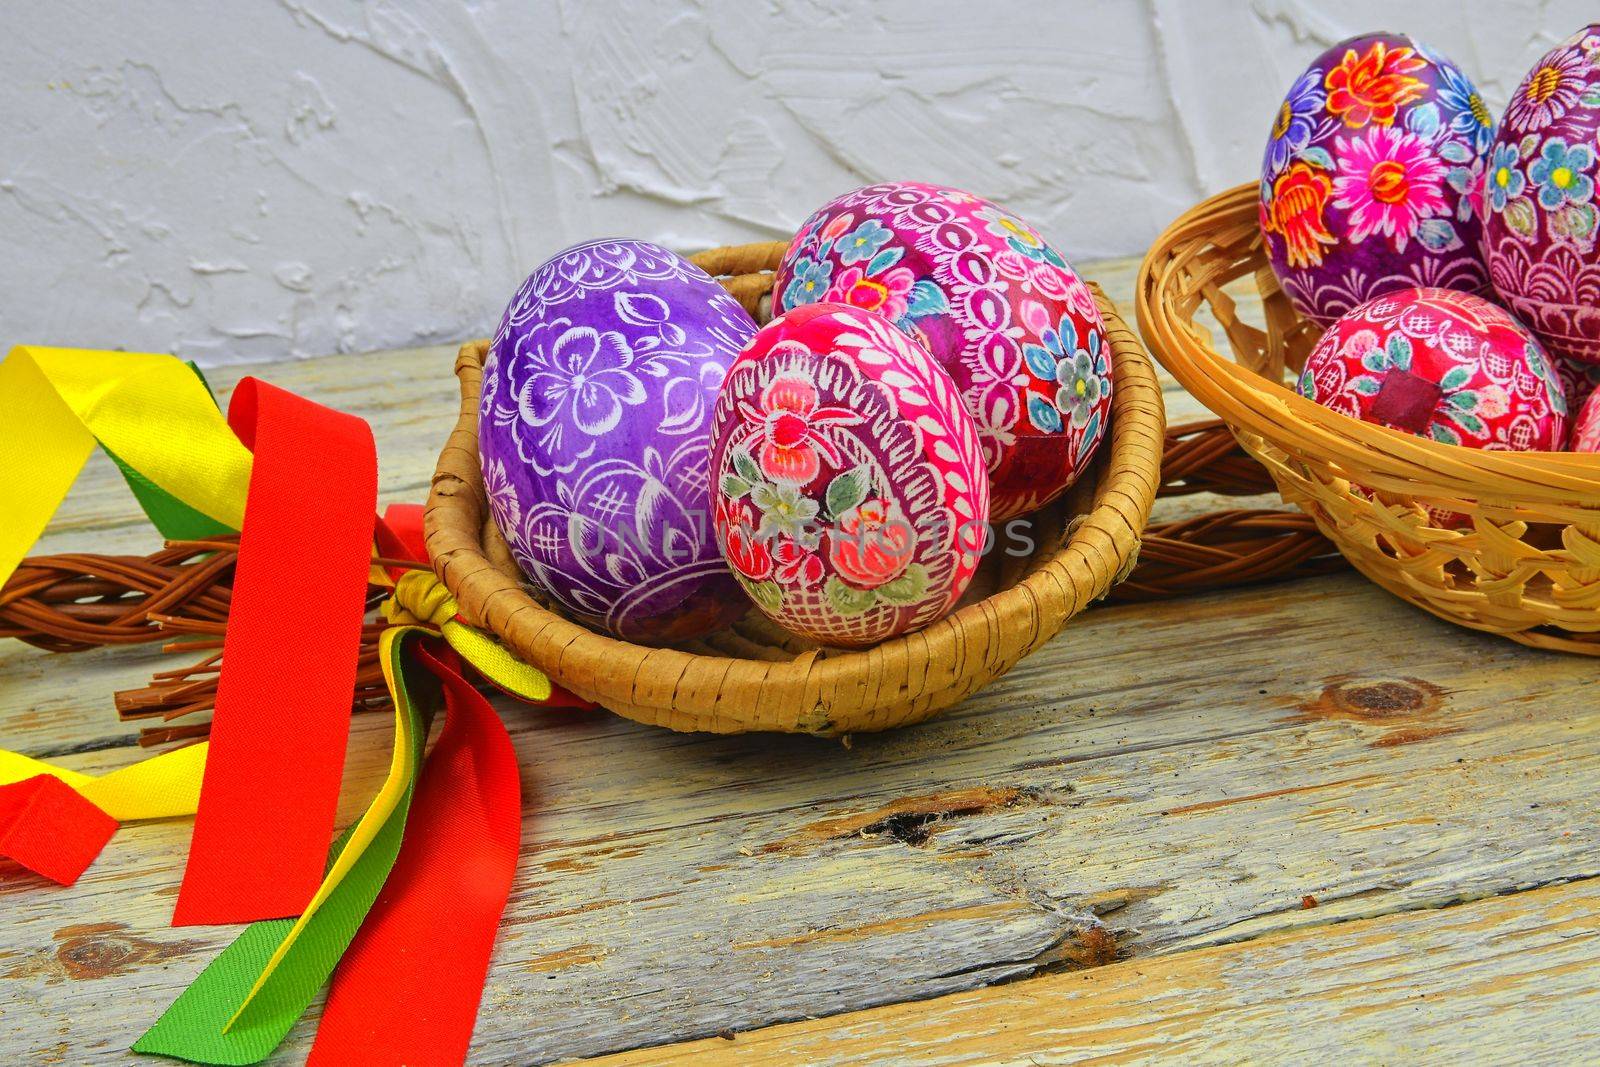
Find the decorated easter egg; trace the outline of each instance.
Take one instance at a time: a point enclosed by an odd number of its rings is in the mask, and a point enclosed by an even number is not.
[[[1575,452],[1600,452],[1600,393],[1592,393],[1578,411],[1573,427],[1568,449]]]
[[[776,307],[787,311],[819,300],[847,304],[881,314],[918,342],[952,376],[977,427],[989,475],[993,516],[997,521],[1031,511],[1057,496],[1080,476],[1106,433],[1112,384],[1105,328],[1089,289],[1060,254],[1027,223],[987,200],[949,188],[914,181],[871,185],[835,199],[810,216],[790,245],[775,276]]]
[[[1567,405],[1560,379],[1537,339],[1506,311],[1477,295],[1436,288],[1421,288],[1388,293],[1356,307],[1332,325],[1307,358],[1298,386],[1300,394],[1347,415],[1447,443],[1482,449],[1520,451],[1561,449],[1566,439]]]
[[[1569,413],[1578,413],[1600,384],[1600,363],[1587,363],[1569,358],[1551,356],[1555,365],[1566,396]]]
[[[586,242],[563,251],[534,270],[511,299],[484,363],[479,421],[480,461],[492,517],[527,578],[574,618],[634,641],[662,643],[709,631],[734,620],[746,607],[713,539],[707,481],[712,411],[729,364],[755,331],[755,323],[737,302],[699,268],[661,247],[636,240]]]
[[[1597,249],[1597,135],[1600,131],[1600,23],[1584,29],[1544,56],[1514,91],[1491,149],[1485,181],[1484,249],[1494,289],[1513,312],[1536,332],[1554,355],[1590,363],[1600,363],[1600,253]]]
[[[1263,161],[1260,190],[1260,220],[1269,260],[1285,292],[1302,315],[1324,326],[1361,303],[1383,293],[1411,287],[1444,287],[1476,292],[1487,288],[1475,203],[1493,123],[1474,85],[1455,64],[1403,34],[1379,33],[1353,38],[1328,49],[1298,78],[1278,108]]]
[[[952,379],[921,346],[884,317],[846,305],[821,303],[790,311],[765,325],[731,367],[716,405],[710,466],[716,535],[729,564],[753,600],[783,627],[825,645],[860,646],[926,625],[949,612],[972,578],[984,546],[989,515],[988,482],[978,432]]]

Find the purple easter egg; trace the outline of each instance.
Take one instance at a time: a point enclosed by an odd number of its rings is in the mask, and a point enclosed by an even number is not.
[[[726,370],[757,328],[748,313],[702,270],[662,247],[635,240],[607,240],[574,245],[541,265],[524,282],[508,306],[484,364],[479,419],[480,460],[492,516],[526,577],[576,619],[633,641],[667,643],[703,634],[734,621],[749,607],[718,550],[711,523],[708,484],[711,417]]]
[[[1593,23],[1542,57],[1514,92],[1490,152],[1485,183],[1484,250],[1495,291],[1556,355],[1586,364],[1600,364],[1600,252],[1597,248],[1596,180],[1600,180],[1597,145],[1600,128],[1600,24]]]
[[[1325,326],[1357,306],[1381,294],[1407,288],[1434,287],[1482,293],[1489,283],[1481,257],[1478,207],[1485,156],[1493,134],[1491,118],[1472,82],[1449,60],[1404,34],[1376,33],[1349,39],[1327,50],[1296,80],[1278,109],[1263,160],[1260,194],[1260,225],[1271,264],[1285,292],[1304,316]]]

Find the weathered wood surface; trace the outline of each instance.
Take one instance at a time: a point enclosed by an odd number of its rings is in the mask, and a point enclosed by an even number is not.
[[[1335,937],[1341,921],[1414,910],[1423,926],[1450,904],[1600,875],[1600,708],[1591,694],[1596,665],[1448,627],[1348,575],[1151,605],[1095,609],[977,698],[924,726],[841,744],[808,738],[675,735],[614,718],[503,705],[521,757],[528,800],[523,858],[475,1035],[477,1062],[539,1062],[644,1047],[973,989],[999,980],[1274,936]],[[237,930],[169,928],[189,825],[186,820],[125,828],[79,885],[61,890],[21,876],[0,879],[0,1062],[121,1062],[126,1047]],[[100,650],[66,659],[0,644],[0,742],[94,772],[122,765],[139,755],[109,706],[113,689],[141,684],[163,657],[153,649]],[[454,406],[447,349],[281,364],[260,372],[277,383],[370,418],[378,435],[383,500],[420,500]],[[96,460],[39,550],[146,551],[155,543],[108,464]],[[344,815],[358,811],[387,766],[390,726],[383,715],[361,715],[352,729]],[[1593,1030],[1594,1005],[1576,1002],[1570,1015],[1545,1020],[1554,1042]],[[1093,271],[1126,304],[1132,264]],[[303,1023],[277,1057],[302,1059],[312,1030]],[[1175,421],[1196,411],[1174,388],[1168,402]]]
[[[917,1001],[722,1038],[586,1061],[588,1067],[748,1064],[893,1067],[897,1065],[1136,1063],[1235,1064],[1247,1049],[1252,1062],[1345,1063],[1582,1062],[1600,1039],[1600,996],[1592,972],[1600,941],[1600,885],[1589,881],[1469,904],[1439,912],[1420,911],[1272,935],[1260,939]]]

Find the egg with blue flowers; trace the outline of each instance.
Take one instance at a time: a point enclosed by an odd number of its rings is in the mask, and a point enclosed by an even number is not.
[[[1495,291],[1556,355],[1588,365],[1600,364],[1600,215],[1595,198],[1600,167],[1600,23],[1577,32],[1539,60],[1514,91],[1491,151],[1485,186],[1485,250]]]
[[[1032,511],[1054,499],[1081,476],[1107,434],[1112,388],[1111,353],[1103,322],[1090,290],[1065,259],[1033,226],[995,203],[961,190],[919,182],[887,182],[861,188],[830,201],[807,219],[789,247],[775,276],[774,311],[786,312],[818,301],[846,305],[881,315],[914,340],[952,377],[977,428],[988,473],[992,518],[1000,521]]]
[[[478,425],[481,467],[492,518],[529,582],[571,617],[635,642],[666,643],[709,632],[737,619],[749,606],[722,559],[712,528],[708,482],[711,419],[726,370],[755,332],[755,323],[741,305],[698,267],[659,246],[638,240],[589,241],[559,253],[533,271],[510,301],[484,362]]]
[[[1482,293],[1489,283],[1480,252],[1479,201],[1487,151],[1493,135],[1492,120],[1471,80],[1453,62],[1404,34],[1376,33],[1348,39],[1320,54],[1294,82],[1275,114],[1263,160],[1260,184],[1260,225],[1269,260],[1282,288],[1301,314],[1324,327],[1363,302],[1385,293],[1414,287],[1435,287]]]

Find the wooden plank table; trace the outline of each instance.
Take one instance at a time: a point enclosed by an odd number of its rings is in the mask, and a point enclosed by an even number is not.
[[[1340,1051],[1365,1061],[1593,1058],[1600,1046],[1600,831],[1600,714],[1594,661],[1540,652],[1443,624],[1349,574],[1152,604],[1096,608],[982,694],[928,724],[846,743],[801,737],[678,735],[612,717],[501,704],[520,753],[527,798],[522,859],[473,1042],[475,1062],[544,1062],[617,1053],[617,1062],[1020,1063],[1178,1056],[1187,1061],[1312,1060]],[[0,1063],[128,1062],[127,1047],[238,930],[168,927],[189,834],[188,819],[124,828],[78,885],[63,889],[9,869],[0,884]],[[140,685],[165,659],[151,647],[51,656],[13,642],[0,645],[0,743],[89,772],[109,771],[140,754],[109,705],[112,690]],[[378,437],[383,501],[420,500],[456,407],[450,349],[435,348],[279,364],[256,371],[283,386],[369,418]],[[96,458],[38,551],[148,552],[157,543],[109,464]],[[353,724],[342,819],[363,807],[389,760],[390,717],[373,713]],[[1129,309],[1133,262],[1088,270]],[[310,1044],[315,1008],[274,1059],[298,1063]],[[1174,385],[1167,395],[1174,422],[1199,413]],[[225,394],[238,374],[212,375]]]

